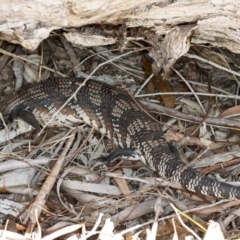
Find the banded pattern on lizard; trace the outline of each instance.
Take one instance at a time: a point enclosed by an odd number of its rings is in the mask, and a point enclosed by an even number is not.
[[[206,195],[210,195],[221,198],[240,199],[240,187],[233,186],[229,184],[217,181],[209,177],[203,175],[182,163],[172,152],[164,138],[161,125],[140,107],[139,103],[135,100],[124,90],[97,81],[89,80],[66,105],[57,116],[57,124],[69,124],[73,125],[83,121],[111,139],[121,148],[130,149],[135,149],[140,156],[143,163],[163,177],[170,179],[191,191]],[[5,118],[11,121],[17,118],[20,118],[34,127],[39,128],[39,123],[46,123],[51,116],[60,109],[60,108],[76,90],[81,82],[79,79],[69,78],[64,79],[52,79],[38,84],[25,86],[19,91],[14,94],[9,96],[1,103],[0,110]]]

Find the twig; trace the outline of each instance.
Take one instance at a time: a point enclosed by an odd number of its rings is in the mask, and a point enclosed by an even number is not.
[[[163,211],[163,209],[160,203],[161,203],[161,199],[159,204],[159,201],[158,204],[156,211],[155,209],[155,215],[154,220],[151,231],[148,238],[146,239],[149,240],[154,240],[156,239],[158,224],[158,220],[159,216]],[[155,205],[156,207],[156,203],[155,201]],[[158,199],[157,200],[158,202]]]
[[[60,37],[60,40],[68,55],[71,63],[72,63],[73,67],[73,71],[75,76],[77,77],[77,73],[81,71],[81,66],[79,67],[75,67],[77,66],[79,61],[78,62],[78,58],[73,48],[73,45],[69,42],[63,37]]]
[[[230,65],[228,63],[225,58],[223,58],[222,54],[223,54],[225,53],[219,54],[215,52],[211,52],[211,54],[214,54],[221,58],[222,60],[228,67],[230,70]],[[236,76],[233,74],[233,76],[235,80],[237,83],[237,87],[236,92],[239,92],[239,86],[240,88],[239,83],[239,82]],[[235,105],[237,105],[237,101],[235,98]]]
[[[182,212],[187,213],[199,211],[202,211],[204,209],[213,208],[211,207],[216,206],[226,202],[231,205],[236,205],[240,204],[240,200],[234,201],[227,199],[225,199],[218,202],[211,204],[210,204],[207,206],[203,206],[191,209]],[[122,236],[129,232],[134,231],[142,227],[153,223],[154,221],[155,220],[152,220],[145,222],[136,226],[132,227],[122,231],[115,235],[118,236]],[[159,217],[158,222],[175,217],[176,215],[177,214],[172,214],[165,217],[160,218]],[[230,207],[229,205],[227,206]]]
[[[117,51],[119,51],[119,49],[110,49],[112,50],[107,50],[99,52],[94,53],[94,52],[90,50],[88,51],[91,53],[93,53],[93,54],[89,56],[84,59],[76,66],[70,71],[68,72],[68,76],[70,72],[74,70],[73,69],[79,66],[80,66],[86,61],[95,56],[99,56],[100,58],[107,59],[102,56],[99,54],[105,53]],[[126,67],[123,68],[113,62],[111,62],[109,63],[116,67],[122,70],[122,71],[135,76],[141,79],[145,80],[145,79],[130,72],[125,69]],[[134,48],[127,48],[124,50],[131,50]]]
[[[202,110],[203,113],[206,114],[205,110],[200,100],[191,86],[188,82],[177,70],[172,67],[171,68],[182,80],[187,86],[192,93],[196,99],[199,105]]]
[[[69,226],[64,227],[59,229],[59,230],[53,232],[42,238],[41,240],[48,240],[60,238],[60,237],[69,233],[72,233],[76,231],[80,228],[84,226],[84,224],[80,223],[78,224],[72,224]],[[65,239],[67,238],[63,238],[61,239]],[[74,236],[73,238],[75,238]]]
[[[58,198],[61,203],[65,208],[65,209],[73,214],[75,214],[77,217],[78,215],[75,210],[68,207],[64,202],[61,197],[60,192],[60,187],[62,183],[64,178],[69,172],[70,170],[71,172],[71,168],[70,168],[62,174],[57,183],[56,190],[57,190],[57,194]],[[67,165],[72,158],[76,158],[75,157],[82,149],[84,147],[91,136],[93,134],[94,128],[92,128],[87,137],[83,142],[76,152],[75,153],[69,160],[64,162],[64,168]],[[77,130],[76,131],[77,133]]]
[[[94,132],[94,127],[92,127],[89,133],[88,134],[88,135],[84,140],[80,146],[70,158],[66,161],[65,160],[64,167],[67,166],[68,163],[77,156],[80,151],[83,150],[84,147]]]
[[[120,62],[121,61],[123,60],[121,59],[120,58],[119,62],[118,64],[113,63],[115,62],[110,62],[110,64],[111,64],[115,67],[132,76],[136,77],[140,79],[145,80],[145,78],[139,76],[132,72],[136,72],[139,73],[140,70],[132,68],[134,67],[128,64],[127,66],[128,66],[130,67],[126,67],[126,63],[125,64]],[[104,60],[109,59],[110,59],[112,58],[108,58],[102,55],[99,55],[103,52],[99,52],[99,53],[98,57],[104,59]],[[141,72],[143,72],[142,69]],[[90,52],[92,52],[91,50]]]
[[[107,173],[104,174],[98,178],[94,181],[92,182],[94,183],[98,183],[103,180],[106,176],[111,175],[111,172],[115,171],[124,161],[125,160],[120,160],[119,162],[110,169],[109,169]],[[115,174],[113,174],[112,177],[115,177]]]
[[[101,222],[102,216],[103,218],[103,213],[99,213],[99,215],[97,221],[96,221],[94,226],[90,232],[83,237],[83,239],[87,239],[91,236],[96,234],[96,231]]]
[[[4,50],[1,47],[0,49],[0,53],[4,54],[11,57],[16,58],[14,59],[25,61],[35,65],[39,66],[39,64],[35,62],[20,56],[14,54]],[[43,65],[41,67],[49,71],[57,74],[63,77],[66,77],[66,75],[59,72],[60,71],[53,70],[53,69]]]
[[[225,94],[227,95],[231,95],[233,94],[229,92],[219,88],[212,86],[211,85],[211,89]],[[191,81],[192,80],[187,80],[189,84],[190,83],[193,85],[201,86],[206,87],[208,87],[208,85],[203,83]],[[197,92],[196,94],[198,94]]]
[[[134,97],[138,97],[138,95],[140,92],[148,83],[152,78],[154,76],[153,72],[147,79],[145,82],[144,80],[144,82],[135,94]]]
[[[147,97],[152,97],[162,95],[193,95],[193,93],[189,92],[156,92],[158,93],[143,94],[135,96],[138,98]],[[233,95],[229,93],[229,95],[219,94],[211,93],[195,92],[195,95],[200,96],[214,97],[232,99],[236,99],[240,100],[240,97],[237,95]]]
[[[5,171],[10,171],[23,168],[26,168],[30,166],[33,167],[38,167],[38,165],[43,164],[47,164],[52,160],[49,158],[41,157],[43,158],[33,159],[20,159],[23,161],[19,161],[19,159],[8,159],[8,161],[1,162],[0,165],[0,173],[7,172]]]
[[[28,231],[26,232],[31,232],[37,221],[36,217],[38,218],[46,202],[48,196],[58,176],[62,166],[65,159],[65,157],[74,139],[76,133],[75,129],[70,136],[62,152],[52,170],[49,175],[46,179],[34,202],[30,208],[28,218],[30,219],[30,223],[28,226]],[[35,214],[37,210],[37,215],[35,215]]]
[[[141,103],[142,104],[147,107],[151,110],[161,112],[162,114],[187,121],[194,122],[201,122],[203,118],[204,117],[195,116],[187,114],[182,113],[174,109],[162,106],[158,104],[148,102],[144,101],[140,101]],[[240,126],[240,121],[235,120],[231,119],[219,118],[208,117],[205,119],[205,123],[209,125],[225,127],[226,128],[236,129],[239,130]]]
[[[178,209],[176,209],[174,205],[171,203],[170,204],[170,205],[174,210],[177,216],[179,221],[184,228],[199,240],[201,240],[201,238],[191,229],[185,224],[179,214]]]
[[[222,70],[237,76],[240,77],[240,73],[237,72],[222,66],[211,61],[207,60],[203,58],[192,54],[186,53],[182,56],[184,56],[192,59],[196,59],[209,64],[210,65],[211,65]]]
[[[106,61],[98,65],[88,76],[79,86],[76,90],[72,95],[73,96],[69,97],[67,101],[59,108],[57,112],[54,113],[48,121],[43,127],[39,134],[39,136],[42,132],[47,126],[58,114],[73,98],[76,98],[76,95],[79,91],[86,83],[97,70],[108,63],[120,58],[124,56],[126,56],[136,52],[142,51],[146,49],[147,49],[147,47],[145,48],[139,49],[128,52],[124,54],[118,56],[112,59]]]

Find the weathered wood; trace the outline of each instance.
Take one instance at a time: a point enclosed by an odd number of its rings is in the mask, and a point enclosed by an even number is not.
[[[188,0],[179,0],[174,3],[169,0],[90,0],[57,0],[53,1],[45,0],[24,0],[20,1],[16,0],[1,0],[0,5],[0,39],[20,44],[29,49],[35,49],[43,39],[47,38],[52,30],[69,27],[78,27],[90,24],[118,24],[125,23],[128,28],[139,27],[150,28],[159,36],[165,34],[173,27],[180,24],[196,23],[197,27],[192,38],[192,43],[199,44],[208,43],[214,46],[224,47],[234,52],[240,52],[240,1],[222,0],[200,0],[196,1]]]

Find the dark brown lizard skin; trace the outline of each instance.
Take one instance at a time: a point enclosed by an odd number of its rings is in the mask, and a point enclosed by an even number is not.
[[[138,102],[131,97],[126,91],[97,81],[89,80],[67,104],[60,112],[56,119],[57,124],[70,125],[78,124],[81,120],[116,142],[120,148],[133,148],[139,153],[142,162],[161,176],[170,179],[191,191],[220,198],[240,199],[240,187],[233,186],[202,175],[183,163],[171,152],[162,132],[161,125],[140,107]],[[0,110],[6,118],[12,121],[16,118],[20,118],[38,129],[40,123],[43,124],[60,108],[79,86],[79,79],[66,79],[53,79],[37,84],[24,87],[13,95],[9,96],[1,103]]]

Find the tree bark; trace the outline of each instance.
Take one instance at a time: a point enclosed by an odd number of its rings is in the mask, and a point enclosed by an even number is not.
[[[36,48],[42,40],[48,37],[51,31],[63,28],[81,27],[91,24],[107,24],[111,25],[124,24],[128,28],[134,28],[139,27],[152,30],[159,37],[164,35],[174,27],[183,24],[197,24],[191,39],[191,44],[209,44],[212,46],[223,47],[237,53],[240,53],[240,1],[222,0],[179,0],[175,1],[165,0],[86,0],[57,0],[53,1],[45,0],[24,0],[20,1],[16,0],[1,0],[0,5],[1,12],[0,17],[0,39],[20,44],[26,48],[32,50]]]

